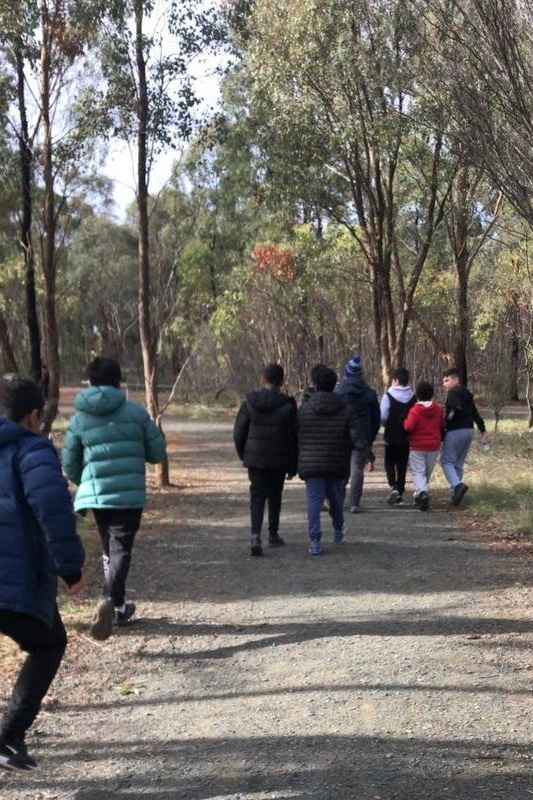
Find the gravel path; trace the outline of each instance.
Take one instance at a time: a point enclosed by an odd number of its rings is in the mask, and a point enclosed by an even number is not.
[[[0,774],[1,800],[147,800],[467,800],[525,800],[533,796],[531,686],[533,633],[530,559],[519,549],[502,550],[486,537],[461,530],[466,512],[445,507],[423,514],[411,508],[388,508],[382,469],[367,478],[364,499],[365,513],[347,518],[348,540],[340,546],[329,543],[329,519],[324,515],[326,551],[320,558],[307,555],[304,486],[299,480],[287,484],[281,528],[288,545],[252,560],[248,547],[248,484],[233,450],[229,425],[182,423],[172,435],[178,463],[172,477],[178,485],[153,500],[135,550],[130,585],[140,613],[139,621],[102,644],[91,641],[83,624],[73,631],[68,656],[28,744],[42,766],[32,777]],[[97,594],[96,578],[88,593],[87,615]]]

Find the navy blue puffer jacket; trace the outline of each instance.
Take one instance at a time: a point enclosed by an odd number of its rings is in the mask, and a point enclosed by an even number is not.
[[[57,575],[66,578],[69,584],[79,580],[84,559],[84,549],[76,531],[74,512],[66,481],[62,474],[58,456],[50,441],[0,416],[0,608],[34,616],[51,627],[57,592]]]

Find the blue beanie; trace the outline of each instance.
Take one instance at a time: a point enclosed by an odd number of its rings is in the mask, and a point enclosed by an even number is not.
[[[354,355],[346,364],[344,369],[344,373],[345,377],[354,376],[362,373],[363,369],[360,357],[359,355]]]

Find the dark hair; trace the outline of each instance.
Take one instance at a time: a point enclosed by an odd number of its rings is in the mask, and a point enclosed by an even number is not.
[[[317,391],[332,392],[337,383],[338,377],[334,370],[322,364],[316,364],[311,371],[311,378],[312,382],[316,387]]]
[[[278,364],[274,363],[268,363],[264,368],[262,374],[263,379],[268,383],[275,386],[279,387],[283,384],[284,378],[284,371],[282,366]]]
[[[115,359],[109,358],[96,357],[88,364],[86,372],[88,380],[92,386],[97,386],[104,385],[111,386],[118,388],[122,379],[121,369],[119,363]]]
[[[397,368],[392,371],[391,378],[392,380],[396,380],[403,386],[407,386],[409,382],[409,371],[405,368]]]
[[[18,423],[29,413],[36,409],[40,411],[44,408],[45,400],[42,389],[32,378],[14,373],[9,373],[0,378],[0,414],[12,421]]]
[[[420,381],[416,387],[416,396],[419,401],[428,401],[433,399],[434,393],[434,388],[432,384],[426,381]]]
[[[461,374],[459,370],[456,368],[451,367],[445,370],[443,374],[443,377],[456,377],[459,379],[461,378]]]

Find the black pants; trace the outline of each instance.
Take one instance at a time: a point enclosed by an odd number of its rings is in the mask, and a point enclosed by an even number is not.
[[[388,484],[391,489],[395,488],[402,496],[405,490],[405,484],[407,467],[409,456],[409,448],[388,444],[385,447],[384,463]]]
[[[15,742],[23,740],[27,731],[33,723],[40,709],[41,703],[55,677],[65,651],[67,640],[66,632],[56,604],[51,629],[40,620],[30,615],[0,609],[0,631],[16,642],[23,651],[28,653],[14,685],[12,694],[0,725],[0,742]]]
[[[252,536],[260,535],[263,522],[265,505],[268,501],[268,522],[269,536],[274,536],[278,534],[282,495],[286,472],[275,470],[265,470],[248,468],[250,483],[251,527]]]
[[[104,595],[113,599],[115,607],[119,607],[124,604],[126,589],[126,581],[130,567],[132,550],[135,536],[139,528],[142,514],[142,508],[136,509],[93,509],[94,516],[100,535],[104,556]]]

